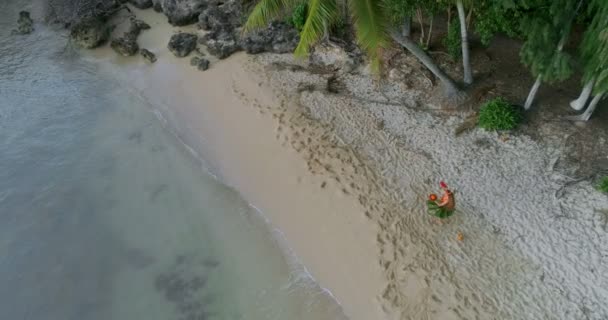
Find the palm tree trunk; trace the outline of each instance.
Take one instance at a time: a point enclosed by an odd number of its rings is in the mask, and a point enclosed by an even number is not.
[[[411,35],[411,18],[409,15],[405,20],[403,27],[403,36],[407,38],[409,38]]]
[[[575,121],[588,121],[596,108],[599,102],[602,98],[605,93],[606,92],[603,92],[598,94],[593,98],[585,112],[583,114],[576,116],[568,117],[567,119]]]
[[[409,51],[425,65],[441,82],[445,90],[446,96],[450,97],[456,95],[461,95],[462,93],[456,84],[446,73],[441,70],[427,53],[423,50],[413,41],[409,38],[403,37],[397,32],[392,32],[391,35],[394,40]]]
[[[425,35],[424,27],[423,22],[423,15],[421,9],[417,9],[416,11],[416,15],[419,23],[420,29],[420,43],[423,43]]]
[[[541,83],[542,79],[542,74],[538,75],[537,79],[530,91],[528,96],[525,102],[524,107],[525,110],[529,110],[533,103],[537,92]],[[556,51],[561,53],[568,37],[568,34],[564,34],[562,38],[558,44]],[[583,4],[584,0],[580,0],[574,12],[573,18],[575,17]]]
[[[463,61],[464,83],[468,85],[473,82],[472,72],[470,62],[469,50],[467,30],[466,25],[466,18],[465,14],[464,7],[462,0],[457,0],[457,7],[459,16],[461,31],[461,42]]]
[[[525,102],[524,107],[525,110],[529,110],[533,103],[536,95],[540,86],[542,81],[542,77],[539,75],[536,80],[529,93]]]
[[[594,77],[586,83],[582,90],[580,95],[577,99],[570,102],[570,106],[575,110],[579,111],[583,109],[585,106],[592,92],[593,87],[595,83],[595,77]]]
[[[432,36],[433,28],[434,16],[431,15],[430,19],[430,23],[428,35],[425,46],[428,50],[430,48],[430,44]]]

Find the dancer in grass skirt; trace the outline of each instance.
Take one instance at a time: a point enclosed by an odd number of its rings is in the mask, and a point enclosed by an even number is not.
[[[439,186],[442,188],[443,192],[442,198],[438,200],[438,196],[435,194],[430,194],[428,200],[427,199],[428,213],[438,218],[443,219],[450,217],[454,213],[455,207],[455,200],[454,193],[450,190],[445,182],[441,181]]]

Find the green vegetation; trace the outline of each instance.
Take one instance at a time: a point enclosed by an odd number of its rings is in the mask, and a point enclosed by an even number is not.
[[[443,40],[443,43],[446,48],[449,55],[454,59],[459,59],[462,53],[461,50],[461,43],[460,26],[458,21],[454,20],[450,25],[450,27],[446,36]]]
[[[522,119],[522,116],[520,112],[503,98],[496,98],[485,103],[481,108],[479,112],[478,126],[487,130],[511,130],[516,128]]]
[[[606,176],[601,179],[599,183],[596,187],[599,191],[604,193],[608,193],[608,176]]]
[[[469,33],[474,32],[479,36],[483,45],[487,46],[496,34],[523,40],[519,58],[536,79],[530,90],[523,108],[527,110],[533,105],[538,90],[542,83],[551,83],[566,80],[580,67],[583,74],[583,89],[580,97],[570,105],[577,110],[587,107],[585,113],[572,119],[577,120],[587,120],[608,89],[608,1],[604,0],[348,0],[310,0],[305,4],[300,0],[259,0],[249,16],[244,28],[245,32],[265,26],[274,19],[279,19],[287,13],[293,13],[288,19],[300,32],[300,42],[295,51],[295,55],[306,55],[315,43],[328,37],[328,33],[353,32],[360,47],[365,51],[376,70],[380,67],[382,50],[391,46],[390,39],[410,52],[441,82],[446,98],[456,101],[463,101],[464,94],[461,87],[445,72],[425,50],[432,44],[433,25],[437,15],[447,16],[448,32],[443,42],[446,51],[453,57],[462,59],[462,80],[467,86],[474,82],[469,51]],[[579,50],[564,50],[573,30],[582,34],[582,41],[573,43]],[[352,28],[342,28],[347,20],[352,22]],[[418,39],[412,39],[412,28],[416,28]]]
[[[306,21],[307,11],[307,3],[299,3],[294,9],[291,18],[291,22],[294,27],[299,31],[301,31]]]

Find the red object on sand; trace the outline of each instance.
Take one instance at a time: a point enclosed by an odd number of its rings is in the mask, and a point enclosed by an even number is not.
[[[430,194],[429,196],[429,200],[432,201],[436,201],[438,197],[437,196],[436,194]]]
[[[440,187],[444,189],[447,189],[448,188],[447,184],[443,181],[440,181]]]

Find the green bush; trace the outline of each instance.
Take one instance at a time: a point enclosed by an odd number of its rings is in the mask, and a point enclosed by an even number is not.
[[[291,22],[294,27],[299,31],[301,31],[306,21],[307,15],[307,4],[305,3],[299,3],[294,9],[291,16]]]
[[[605,177],[601,179],[599,183],[596,187],[599,191],[604,193],[608,193],[608,176],[605,176]]]
[[[450,28],[446,36],[443,40],[443,43],[449,55],[454,59],[460,59],[462,51],[461,44],[460,25],[458,19],[453,19],[450,24]]]
[[[480,108],[479,115],[478,126],[487,130],[511,130],[516,128],[522,119],[522,115],[520,111],[514,107],[503,98],[498,97],[487,102]]]

